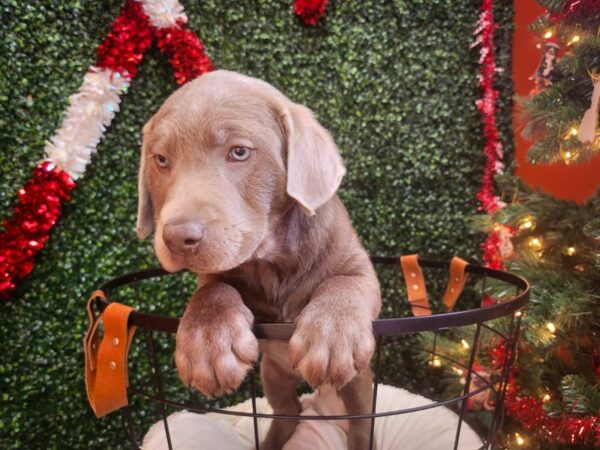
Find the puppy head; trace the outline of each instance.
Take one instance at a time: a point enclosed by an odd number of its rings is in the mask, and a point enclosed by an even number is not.
[[[231,269],[250,259],[268,237],[275,219],[292,201],[296,201],[307,215],[314,215],[316,210],[334,195],[345,172],[335,144],[329,133],[316,121],[310,110],[289,100],[277,90],[265,82],[228,71],[216,71],[204,75],[182,87],[170,97],[144,127],[138,187],[138,235],[142,240],[154,230],[154,246],[158,259],[166,270],[175,271],[185,268],[198,273],[215,273]]]

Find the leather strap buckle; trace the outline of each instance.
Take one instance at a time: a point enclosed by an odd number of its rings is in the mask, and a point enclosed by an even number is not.
[[[408,299],[414,316],[431,315],[431,310],[422,270],[419,264],[419,257],[415,254],[410,255],[401,256],[400,261],[406,285]],[[460,296],[464,288],[468,275],[466,272],[467,262],[459,257],[455,257],[451,259],[450,267],[450,271],[448,283],[442,299],[448,313],[452,310]]]
[[[465,272],[466,267],[468,266],[468,262],[458,257],[453,257],[450,264],[449,278],[447,286],[443,297],[443,301],[446,307],[447,311],[451,311],[463,290],[468,277],[469,276]]]
[[[106,299],[104,292],[100,291],[95,291],[87,302],[87,312],[90,320],[90,324],[83,341],[85,364],[86,392],[90,404],[96,416],[101,417],[128,404],[127,394],[128,378],[127,365],[129,348],[136,328],[128,325],[128,318],[133,308],[116,302],[111,303],[98,315],[94,314],[93,303],[99,298]],[[100,324],[103,325],[103,335],[100,340]]]
[[[408,300],[411,306],[412,311],[415,316],[431,315],[431,311],[422,270],[418,262],[418,255],[414,254],[412,255],[401,256],[400,261],[406,285]]]

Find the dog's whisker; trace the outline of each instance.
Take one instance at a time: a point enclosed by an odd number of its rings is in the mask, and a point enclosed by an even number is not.
[[[231,227],[238,227],[240,225],[251,222],[253,221],[250,219],[247,220],[245,220],[234,224],[230,224]]]

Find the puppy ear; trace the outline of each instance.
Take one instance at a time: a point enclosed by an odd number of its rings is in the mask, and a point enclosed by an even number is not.
[[[284,110],[282,120],[287,140],[287,193],[298,202],[307,215],[314,215],[316,209],[329,200],[336,192],[346,171],[344,167],[336,145],[330,133],[317,122],[311,110],[301,105],[289,103]]]
[[[149,236],[153,228],[153,208],[145,179],[146,163],[146,158],[144,149],[142,147],[138,177],[138,206],[136,230],[139,239],[144,239]],[[148,128],[148,124],[144,128],[144,134]]]

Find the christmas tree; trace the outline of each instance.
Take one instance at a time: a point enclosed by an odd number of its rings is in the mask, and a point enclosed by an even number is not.
[[[530,305],[522,314],[523,326],[516,367],[511,375],[505,403],[508,416],[504,445],[511,449],[571,449],[600,447],[600,337],[598,333],[600,318],[600,195],[596,195],[582,204],[558,199],[529,189],[517,179],[505,176],[498,181],[508,206],[498,210],[488,218],[487,229],[494,236],[511,235],[508,246],[500,247],[501,239],[487,239],[486,246],[495,245],[501,262],[507,270],[525,277],[532,285]],[[526,157],[533,163],[579,164],[598,154],[600,146],[600,134],[597,129],[600,86],[600,0],[538,0],[548,13],[531,24],[531,29],[539,36],[541,59],[532,77],[536,87],[523,102],[524,133],[534,141]]]
[[[516,367],[511,376],[506,403],[507,412],[515,428],[507,438],[507,448],[547,449],[552,448],[594,448],[600,445],[600,385],[600,357],[598,327],[600,316],[600,199],[598,194],[581,206],[571,201],[557,200],[544,194],[528,191],[521,186],[512,204],[494,215],[495,226],[507,227],[513,231],[512,243],[514,253],[505,263],[506,269],[527,279],[532,284],[530,306],[523,313],[523,328]]]

